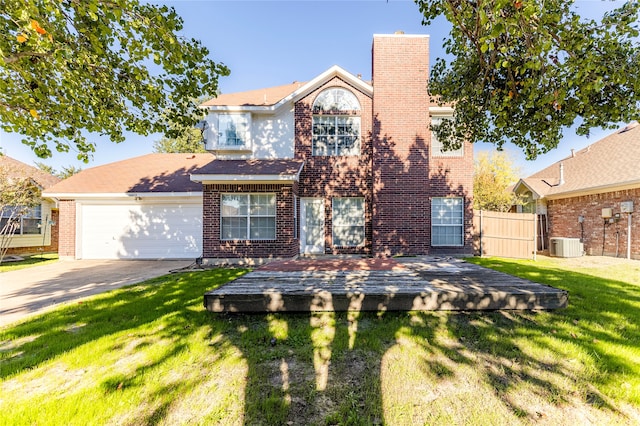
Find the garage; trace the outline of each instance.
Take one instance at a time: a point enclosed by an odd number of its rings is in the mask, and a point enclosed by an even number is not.
[[[193,200],[176,200],[160,202],[156,200],[144,200],[123,203],[107,202],[80,203],[76,205],[77,223],[76,258],[89,259],[194,259],[202,255],[202,198],[197,198]]]

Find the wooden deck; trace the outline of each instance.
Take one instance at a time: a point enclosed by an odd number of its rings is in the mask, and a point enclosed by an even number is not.
[[[400,261],[384,269],[345,270],[344,263],[335,270],[319,270],[302,261],[299,268],[292,267],[291,263],[283,264],[281,270],[275,265],[254,271],[204,295],[205,308],[213,312],[298,312],[321,311],[361,311],[506,310],[556,309],[566,307],[568,299],[567,292],[484,268],[455,259],[420,258]]]

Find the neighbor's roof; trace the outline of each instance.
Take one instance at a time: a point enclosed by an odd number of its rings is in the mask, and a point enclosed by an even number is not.
[[[0,155],[0,168],[8,170],[10,177],[29,178],[32,180],[43,189],[46,189],[59,182],[59,178],[41,170],[10,157],[6,155]]]
[[[298,159],[251,159],[249,160],[215,160],[209,163],[200,169],[194,171],[191,179],[203,182],[262,181],[297,181],[304,165],[304,160]]]
[[[542,197],[553,198],[562,198],[590,193],[595,193],[640,186],[640,125],[634,122],[610,135],[534,174],[522,180]],[[558,186],[560,175],[560,163],[563,164],[564,183]]]
[[[85,194],[130,194],[143,193],[202,192],[202,184],[190,181],[190,173],[213,160],[213,156],[208,153],[203,154],[165,153],[154,153],[83,170],[76,174],[47,189],[46,194],[53,197],[69,196]]]

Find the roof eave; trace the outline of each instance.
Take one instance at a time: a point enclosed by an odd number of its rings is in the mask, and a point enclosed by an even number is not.
[[[201,197],[203,193],[200,191],[172,192],[165,192],[156,191],[152,192],[137,192],[115,193],[69,193],[71,192],[49,193],[43,192],[41,196],[57,200],[66,199],[87,199],[110,198],[122,198],[149,197],[149,198],[156,197]]]
[[[299,181],[300,170],[296,174],[272,174],[250,175],[213,174],[191,174],[191,181],[200,182],[204,184],[217,184],[240,183],[260,184],[281,183],[291,183]]]
[[[369,96],[373,96],[373,86],[345,70],[337,65],[335,65],[272,105],[266,105],[262,106],[254,105],[236,105],[214,106],[202,106],[210,111],[221,111],[267,113],[277,111],[289,104],[297,101],[305,96],[331,79],[337,76]]]
[[[540,194],[536,191],[522,179],[520,179],[516,184],[514,187],[512,192],[516,193],[518,188],[522,185],[523,186],[532,193],[533,200],[545,198],[544,197],[544,196]]]
[[[546,195],[546,199],[553,200],[576,197],[578,196],[598,194],[598,193],[632,189],[640,187],[640,179],[636,179],[636,180],[599,186],[595,187],[573,190],[562,192],[558,192]]]

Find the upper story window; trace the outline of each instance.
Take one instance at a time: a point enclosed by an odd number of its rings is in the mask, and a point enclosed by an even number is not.
[[[345,112],[360,111],[360,105],[356,96],[351,92],[342,88],[332,88],[325,90],[318,95],[313,105],[313,113],[326,112]]]
[[[248,147],[250,140],[250,113],[239,113],[237,114],[220,114],[218,117],[218,139],[217,144],[218,148],[227,148],[231,149]]]
[[[464,147],[463,145],[456,149],[445,150],[442,142],[438,140],[438,139],[434,131],[432,129],[431,134],[431,152],[432,157],[464,157]],[[443,120],[452,119],[448,116],[431,116],[431,122],[432,126],[436,126],[440,124]]]
[[[312,108],[313,112],[312,143],[312,156],[352,156],[360,154],[361,127],[360,112],[360,105],[355,95],[346,89],[340,88],[330,88],[320,93],[315,100]]]

